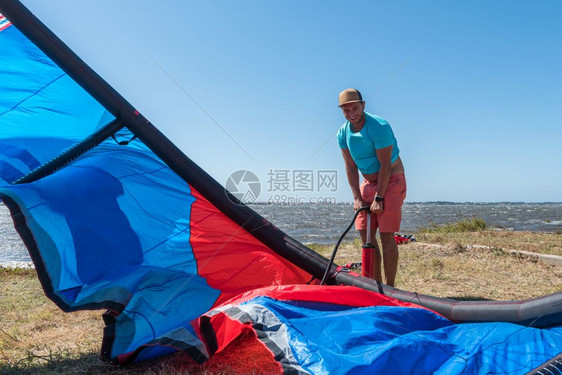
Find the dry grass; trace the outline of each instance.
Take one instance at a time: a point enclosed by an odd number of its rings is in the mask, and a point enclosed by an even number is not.
[[[39,374],[106,374],[131,375],[135,374],[158,375],[201,374],[201,375],[264,374],[279,373],[278,364],[272,360],[266,349],[250,334],[238,338],[223,352],[216,355],[203,365],[196,364],[187,354],[179,353],[163,358],[121,367],[114,367],[99,360],[99,353],[104,325],[101,318],[102,311],[86,311],[63,313],[49,300],[45,297],[34,270],[12,270],[0,268],[0,375]]]
[[[511,254],[498,247],[487,248],[468,248],[457,243],[441,246],[419,243],[413,243],[401,246],[401,257],[397,284],[398,288],[441,297],[465,300],[477,300],[481,299],[500,300],[522,300],[562,291],[562,268],[541,262],[534,257]]]
[[[241,337],[222,353],[218,354],[204,365],[197,365],[185,354],[179,353],[163,358],[123,367],[113,367],[100,361],[98,355],[101,343],[103,325],[100,311],[89,311],[64,314],[45,297],[33,270],[6,270],[0,268],[0,374],[120,374],[170,375],[189,374],[268,374],[277,372],[277,367],[265,350],[252,336]],[[416,234],[419,242],[400,245],[400,263],[396,286],[401,289],[437,296],[469,300],[482,299],[516,300],[562,291],[562,268],[545,264],[535,258],[512,255],[506,249],[516,249],[562,255],[560,246],[561,234],[496,231],[476,231],[478,232]],[[361,261],[360,243],[342,243],[335,260],[339,264]],[[334,248],[330,246],[313,246],[314,249],[328,258]],[[490,248],[471,248],[468,244],[486,245]]]
[[[504,248],[499,246],[505,233],[491,232],[436,234],[415,236],[425,241],[432,240],[437,243],[415,242],[399,245],[400,259],[396,287],[405,290],[442,297],[466,300],[484,299],[497,300],[518,300],[531,298],[562,291],[562,268],[540,262],[536,257],[511,254],[506,250],[513,249],[530,251],[546,248],[533,242],[532,238],[541,238],[549,243],[548,248],[551,252],[560,246],[554,243],[556,236],[562,241],[561,235],[522,233],[508,232],[508,247]],[[361,261],[361,244],[357,241],[341,244],[334,262],[341,265],[348,263]],[[329,258],[333,249],[315,245],[314,250]],[[482,248],[467,246],[471,243],[488,246],[488,248]]]
[[[441,233],[437,232],[433,233],[422,233],[416,235],[417,241],[440,244],[460,244],[464,246],[469,245],[482,245],[492,247],[501,248],[505,250],[518,250],[562,256],[562,233],[546,233],[519,231],[491,230],[466,232]]]
[[[57,370],[64,372],[66,367],[64,363],[70,360],[83,357],[80,362],[99,363],[96,353],[99,349],[103,323],[100,318],[100,312],[85,311],[69,314],[62,314],[58,308],[45,297],[33,270],[8,271],[0,269],[0,286],[1,290],[0,307],[0,364],[0,373],[10,373],[10,370],[29,370],[38,366],[44,371],[48,371],[51,364],[56,363]]]

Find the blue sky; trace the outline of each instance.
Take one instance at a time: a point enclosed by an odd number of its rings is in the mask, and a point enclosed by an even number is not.
[[[501,201],[562,201],[562,21],[562,3],[553,1],[386,2],[378,1],[147,1],[59,1],[23,0],[24,4],[95,70],[188,155],[223,185],[236,170],[251,170],[261,181],[260,201],[285,197],[343,202],[352,200],[335,134],[344,120],[336,102],[342,88],[357,87],[368,100],[367,111],[388,119],[397,137],[408,180],[408,201],[496,202]],[[299,171],[312,172],[312,192],[302,190],[293,178]],[[337,185],[318,187],[318,171],[335,171]],[[289,185],[280,185],[284,176]]]

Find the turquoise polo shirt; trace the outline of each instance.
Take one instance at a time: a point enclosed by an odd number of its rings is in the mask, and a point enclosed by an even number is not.
[[[391,163],[393,163],[399,158],[399,150],[396,139],[390,126],[387,121],[380,117],[365,112],[365,123],[362,129],[358,132],[353,132],[351,124],[348,120],[338,131],[337,136],[340,149],[348,149],[355,163],[362,174],[372,174],[380,171],[380,163],[376,154],[376,150],[385,148],[392,145]]]

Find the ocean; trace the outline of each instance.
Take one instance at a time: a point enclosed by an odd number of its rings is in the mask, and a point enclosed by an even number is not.
[[[552,232],[562,232],[562,203],[470,203],[426,202],[420,203],[408,202],[403,206],[402,234],[412,234],[420,228],[435,224],[449,223],[474,217],[482,218],[490,226],[507,230],[522,230]],[[318,204],[282,205],[252,204],[250,207],[288,234],[303,243],[335,244],[354,216],[353,206],[349,204],[322,205]],[[0,202],[0,266],[28,265],[31,261],[27,251],[13,225],[8,209]],[[351,240],[359,237],[356,230],[351,230],[344,240]]]

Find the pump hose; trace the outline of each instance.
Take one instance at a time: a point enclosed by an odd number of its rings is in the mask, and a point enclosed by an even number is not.
[[[324,285],[324,283],[326,279],[330,269],[332,266],[334,262],[335,257],[340,244],[343,239],[349,231],[353,225],[359,213],[363,211],[369,211],[370,207],[368,206],[364,206],[357,210],[351,222],[347,228],[343,233],[337,242],[335,246],[329,261],[329,263],[324,274],[320,283],[320,285]]]

